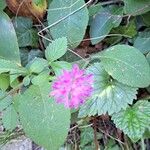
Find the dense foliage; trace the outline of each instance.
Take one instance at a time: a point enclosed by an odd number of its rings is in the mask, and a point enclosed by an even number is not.
[[[65,149],[69,150],[74,149],[88,150],[97,149],[117,150],[122,149],[146,149],[150,149],[150,143],[148,139],[150,136],[150,68],[150,0],[91,0],[87,1],[81,0],[29,0],[25,1],[9,0],[1,0],[0,3],[0,114],[0,124],[4,129],[0,134],[0,145],[6,144],[10,140],[19,136],[24,135],[28,137],[36,143],[48,150],[52,150]],[[68,89],[72,81],[73,76],[81,76],[83,70],[87,77],[79,78],[84,80],[79,84],[77,78],[73,89],[77,91],[68,94],[77,98],[71,103],[76,102],[80,99],[79,103],[73,105],[78,106],[71,110],[66,97],[63,93],[67,91],[55,91],[54,97],[50,94],[53,90],[52,85],[57,79],[61,87]],[[85,81],[89,74],[93,76],[94,80],[93,82],[87,79],[93,88],[92,94],[88,94],[88,84],[83,86],[83,82]],[[74,64],[78,65],[82,71],[78,70],[78,74],[70,72]],[[56,85],[55,89],[60,89]],[[67,72],[63,73],[64,69]]]

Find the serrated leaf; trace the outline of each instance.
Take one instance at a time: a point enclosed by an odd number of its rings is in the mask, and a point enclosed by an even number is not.
[[[69,0],[61,1],[63,0],[59,0],[55,1],[52,1],[49,6],[48,15],[48,23],[50,27],[50,32],[53,38],[56,39],[60,37],[67,37],[68,42],[69,46],[70,46],[73,48],[79,45],[79,44],[82,40],[85,34],[86,29],[88,24],[89,17],[88,15],[88,11],[84,1],[85,0],[79,0],[81,1],[75,0]],[[52,26],[52,24],[56,23],[59,19],[60,20],[66,16],[69,15],[66,19],[64,19],[56,24]],[[83,8],[79,10],[80,7],[84,7]],[[84,6],[85,4],[85,7],[82,6]],[[73,13],[74,12],[76,13]]]
[[[53,42],[49,44],[46,49],[45,54],[46,59],[50,62],[52,62],[58,59],[64,55],[67,51],[67,39],[64,37],[60,38],[59,38],[54,41],[51,41]]]
[[[138,35],[134,42],[134,47],[138,49],[144,54],[148,53],[149,51],[150,53],[150,31],[148,32],[144,31],[144,32],[139,33],[139,37]]]
[[[24,131],[28,137],[29,137],[35,142],[46,149],[49,150],[53,149],[54,150],[58,150],[58,148],[62,145],[66,138],[70,123],[70,110],[66,109],[61,105],[56,104],[50,97],[49,99],[50,86],[48,82],[47,82],[45,83],[44,83],[39,86],[32,85],[29,89],[27,89],[25,93],[18,98],[17,101],[19,102],[18,109],[19,114],[21,123],[23,127]]]
[[[124,10],[125,13],[131,15],[139,15],[149,11],[150,9],[150,1],[148,0],[123,0],[125,5]]]
[[[147,87],[150,83],[150,68],[148,63],[144,55],[137,49],[131,46],[125,45],[117,45],[107,49],[107,50],[101,53],[100,56],[101,62],[106,71],[115,79],[124,84],[126,84],[133,87]]]
[[[19,47],[18,46],[17,37],[12,23],[11,22],[10,18],[7,15],[7,14],[1,11],[0,12],[0,56],[6,59],[14,61],[18,63],[20,63]]]
[[[6,130],[8,130],[13,131],[11,130],[15,129],[16,125],[17,127],[18,121],[18,117],[17,113],[14,108],[13,105],[10,105],[4,112],[3,110],[2,121],[4,126]]]
[[[0,89],[4,91],[9,87],[10,82],[10,78],[8,74],[0,74]]]
[[[32,20],[30,19],[32,18],[20,17],[15,17],[15,19],[13,21],[14,25],[17,35],[18,39],[19,47],[23,47],[30,46],[37,47],[38,45],[38,38],[37,31],[38,33],[37,29],[32,28],[33,24]]]
[[[129,105],[127,104],[132,104],[133,101],[136,97],[137,92],[136,91],[137,89],[122,84],[116,81],[111,79],[100,63],[95,63],[95,64],[91,66],[87,69],[87,73],[89,74],[93,74],[94,76],[94,86],[93,84],[94,89],[93,93],[90,99],[82,106],[81,107],[79,113],[79,117],[93,116],[97,114],[99,115],[108,113],[110,115],[116,112],[118,112],[122,109],[127,109],[125,108]]]
[[[150,102],[149,102],[145,100],[141,100],[132,106],[134,107],[129,107],[125,110],[121,110],[121,111],[115,114],[113,114],[112,118],[117,127],[118,128],[122,130],[126,134],[135,142],[141,138],[146,128],[149,127],[150,117]]]
[[[100,9],[100,11],[97,15],[93,17],[93,20],[91,24],[90,33],[91,41],[93,45],[96,44],[105,38],[108,33],[110,32],[113,27],[117,27],[120,23],[122,19],[123,8],[122,7],[112,6],[111,7],[107,7],[102,9]]]
[[[27,67],[31,73],[39,73],[44,70],[44,69],[48,67],[48,63],[45,59],[41,58],[36,58],[38,57],[35,58],[30,62],[29,63],[27,66]]]
[[[18,64],[15,62],[7,60],[0,58],[0,73],[9,72],[13,72],[15,75],[15,73],[18,74],[26,74],[27,72],[28,71],[24,68],[19,65],[21,64]]]

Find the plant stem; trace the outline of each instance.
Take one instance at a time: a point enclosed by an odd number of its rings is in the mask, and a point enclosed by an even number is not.
[[[144,138],[141,138],[141,150],[146,150],[145,143],[144,142]]]
[[[100,148],[99,144],[97,140],[97,134],[96,123],[96,119],[94,119],[94,140],[95,146],[95,150],[100,150]]]

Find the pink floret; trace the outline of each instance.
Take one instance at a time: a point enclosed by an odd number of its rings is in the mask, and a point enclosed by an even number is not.
[[[65,105],[65,107],[70,108],[77,108],[84,103],[87,99],[87,98],[91,96],[93,89],[92,85],[93,83],[93,75],[91,74],[85,74],[85,71],[80,69],[78,66],[79,65],[74,65],[71,71],[64,70],[62,74],[63,75],[58,76],[56,80],[53,82],[52,87],[52,91],[49,96],[53,96],[57,103],[61,103]]]

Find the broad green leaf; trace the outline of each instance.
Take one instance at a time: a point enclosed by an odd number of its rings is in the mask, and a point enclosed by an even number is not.
[[[150,12],[147,13],[140,16],[142,17],[144,24],[145,22],[145,25],[149,27],[150,25]]]
[[[32,29],[33,24],[32,20],[30,18],[20,17],[15,17],[15,20],[14,18],[13,22],[17,35],[18,39],[19,47],[23,47],[30,46],[37,47],[38,45],[38,38],[37,31],[38,33],[37,29],[33,28]]]
[[[150,9],[150,1],[148,0],[123,0],[125,4],[124,8],[124,12],[129,15],[139,15],[149,11]]]
[[[72,68],[72,67],[71,63],[70,63],[63,61],[55,61],[57,62],[53,62],[52,61],[51,66],[54,71],[56,75],[60,75],[61,74],[63,70],[67,70],[68,68],[68,70]]]
[[[4,91],[9,87],[10,82],[10,78],[8,74],[0,74],[0,89]]]
[[[115,79],[124,84],[126,84],[133,87],[148,87],[146,86],[150,85],[150,68],[148,63],[144,55],[137,49],[131,46],[125,45],[117,45],[107,49],[107,50],[101,53],[100,56],[101,62],[104,67],[104,68],[108,73],[110,75]]]
[[[19,48],[18,46],[16,34],[14,29],[13,24],[12,24],[10,19],[4,12],[0,11],[0,56],[5,58],[6,59],[14,61],[18,63],[20,63]]]
[[[12,101],[12,97],[10,96],[6,96],[7,93],[5,93],[1,91],[0,92],[0,112],[1,112],[9,106],[11,105]]]
[[[92,95],[90,99],[82,106],[81,107],[79,113],[79,117],[93,116],[97,114],[99,115],[108,113],[110,115],[116,112],[118,112],[122,109],[126,109],[128,105],[128,104],[132,104],[134,98],[135,99],[136,99],[137,89],[122,84],[116,81],[111,79],[100,63],[94,63],[96,64],[92,65],[88,68],[87,69],[87,73],[89,74],[93,74],[94,76],[94,85],[93,83],[94,90]]]
[[[49,44],[46,49],[45,53],[46,59],[50,62],[52,62],[58,59],[64,55],[66,53],[67,49],[67,39],[64,37],[60,38],[59,38],[54,41],[51,41],[53,42]]]
[[[41,58],[37,58],[37,57],[30,62],[29,63],[27,66],[27,67],[31,73],[39,73],[44,70],[44,69],[48,67],[48,63],[45,59]]]
[[[67,37],[68,42],[69,46],[70,46],[73,48],[79,45],[83,38],[87,27],[89,18],[88,14],[88,10],[86,6],[84,0],[64,0],[66,1],[59,0],[55,0],[50,3],[48,13],[48,23],[50,27],[50,32],[53,38],[56,39],[60,37]],[[84,8],[80,9],[78,9],[82,7]],[[67,18],[63,19],[65,17]],[[82,6],[84,6],[85,4],[85,7]],[[65,16],[69,16],[67,17]],[[60,20],[62,21],[59,21]],[[56,23],[57,22],[59,23]]]
[[[46,82],[39,86],[32,85],[29,89],[26,90],[24,94],[19,97],[16,101],[20,102],[19,103],[18,107],[20,119],[22,125],[25,133],[29,137],[35,142],[39,145],[44,147],[45,149],[50,150],[58,150],[59,147],[64,143],[65,139],[66,138],[70,123],[70,110],[66,109],[61,105],[56,104],[50,97],[49,99],[50,86],[48,82]]]
[[[134,107],[129,107],[125,110],[121,110],[121,111],[115,114],[113,114],[112,118],[117,127],[118,128],[122,130],[126,134],[134,141],[136,141],[143,137],[142,136],[145,130],[145,129],[149,127],[150,117],[150,102],[149,102],[145,100],[141,100],[137,102],[132,106]]]
[[[97,12],[97,15],[93,17],[93,21],[92,21],[90,29],[90,33],[91,41],[93,45],[96,44],[105,38],[108,33],[110,32],[113,27],[117,27],[120,23],[122,19],[123,8],[122,7],[112,6],[113,7],[108,7],[101,9],[100,10],[98,14]]]
[[[150,66],[150,51],[146,56],[147,60],[149,63]]]
[[[28,71],[24,68],[19,65],[21,64],[18,64],[15,62],[7,60],[0,58],[0,73],[9,72],[13,72],[15,75],[15,73],[18,74],[26,74],[27,72]]]
[[[102,9],[104,8],[100,5],[102,4],[97,3],[99,4],[93,5],[91,5],[88,10],[89,10],[89,16],[93,16],[97,14],[101,9]]]
[[[4,9],[6,7],[6,3],[5,0],[1,0],[0,3],[0,11]]]
[[[145,54],[149,52],[150,52],[150,31],[148,32],[145,31],[140,33],[139,34],[135,40],[134,43],[134,47],[138,49],[143,53]]]
[[[10,130],[11,131],[16,128],[16,127],[18,123],[18,117],[17,113],[14,108],[13,105],[10,105],[4,112],[3,110],[2,121],[4,126],[6,130]]]
[[[41,85],[41,83],[44,83],[49,81],[49,75],[50,77],[49,73],[50,75],[50,70],[48,69],[43,71],[40,73],[40,74],[32,78],[34,79],[31,80],[32,84],[37,85]]]

